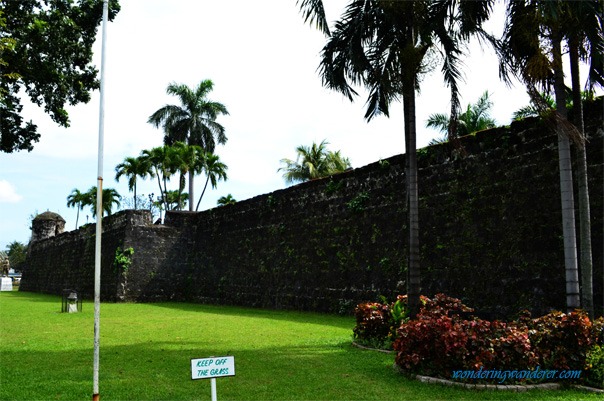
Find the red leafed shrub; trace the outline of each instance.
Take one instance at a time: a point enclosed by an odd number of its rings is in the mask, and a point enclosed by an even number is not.
[[[584,312],[578,311],[567,314],[555,312],[533,320],[528,312],[522,312],[517,320],[510,322],[480,320],[472,315],[473,310],[457,299],[440,294],[431,299],[422,296],[422,306],[415,320],[403,319],[407,297],[399,296],[393,304],[368,303],[359,305],[356,310],[357,325],[354,330],[355,339],[380,348],[394,340],[393,347],[396,352],[395,363],[406,372],[450,378],[453,370],[489,370],[510,371],[535,369],[584,370],[592,381],[598,381],[604,372],[600,367],[604,354],[601,350],[604,333],[604,319],[600,318],[592,323]]]
[[[388,347],[389,334],[394,321],[388,304],[374,303],[367,303],[359,304],[355,309],[356,326],[353,330],[354,339],[359,343],[377,348]]]
[[[527,331],[498,321],[492,322],[478,319],[464,320],[455,315],[451,317],[444,315],[439,316],[429,312],[425,313],[421,311],[417,320],[407,322],[400,327],[394,348],[397,352],[396,361],[397,365],[409,372],[450,377],[453,370],[477,370],[481,368],[509,370],[536,366],[537,359],[531,349]]]
[[[392,343],[396,337],[398,328],[402,323],[408,319],[407,300],[407,295],[399,295],[393,303],[384,303],[372,302],[359,304],[355,309],[356,326],[353,330],[353,334],[354,340],[360,344],[383,349],[392,349]],[[423,305],[430,300],[426,297],[421,295],[420,299]]]
[[[424,316],[406,323],[399,328],[398,336],[393,345],[394,349],[397,353],[395,363],[406,371],[431,375],[439,375],[446,374],[458,366],[460,356],[466,354],[467,335],[461,328],[459,323],[447,316],[433,317]]]
[[[420,314],[424,316],[431,316],[435,317],[440,316],[447,316],[459,319],[461,316],[465,316],[474,311],[475,310],[465,305],[458,299],[444,295],[439,293],[434,296],[434,298],[430,299],[426,297],[423,297],[423,306],[420,310]]]
[[[547,315],[528,321],[529,336],[533,349],[539,357],[539,363],[542,368],[574,370],[584,368],[587,354],[592,345],[596,343],[597,339],[596,334],[592,328],[592,323],[584,311],[577,311],[566,314],[561,312],[552,312]]]

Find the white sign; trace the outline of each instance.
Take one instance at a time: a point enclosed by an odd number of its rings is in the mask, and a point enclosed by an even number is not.
[[[0,291],[13,291],[13,286],[11,278],[7,277],[3,277],[1,278]]]
[[[199,379],[208,379],[220,377],[235,376],[235,365],[233,356],[225,356],[221,357],[214,357],[198,359],[191,359],[191,370],[192,374],[191,378],[194,380]]]

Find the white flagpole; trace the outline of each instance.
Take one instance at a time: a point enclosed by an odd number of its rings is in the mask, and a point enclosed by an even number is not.
[[[95,268],[94,275],[94,347],[93,370],[93,401],[100,401],[99,386],[99,357],[100,335],[100,301],[101,279],[101,243],[103,210],[102,206],[103,174],[103,155],[104,133],[104,91],[105,53],[106,31],[108,16],[108,0],[103,0],[102,39],[100,79],[100,97],[99,120],[98,161],[97,195],[96,214]]]

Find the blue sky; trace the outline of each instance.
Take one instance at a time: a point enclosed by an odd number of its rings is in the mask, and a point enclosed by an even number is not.
[[[115,166],[129,156],[138,156],[141,150],[162,145],[162,132],[146,122],[150,114],[165,104],[176,103],[177,99],[164,94],[170,81],[194,86],[204,79],[214,80],[214,89],[208,98],[226,104],[230,114],[217,120],[226,128],[228,143],[215,151],[228,166],[229,180],[205,195],[200,210],[215,207],[217,198],[230,193],[239,201],[283,188],[285,184],[278,170],[282,158],[295,158],[295,147],[327,139],[332,150],[340,150],[357,167],[404,152],[402,104],[392,105],[390,118],[379,117],[368,123],[363,120],[365,99],[362,94],[353,104],[339,94],[322,87],[317,71],[320,51],[325,42],[323,35],[305,24],[294,1],[270,0],[247,1],[243,0],[122,0],[122,10],[107,29],[105,132],[103,168],[104,187],[112,187],[125,196],[130,196],[125,179],[115,182]],[[99,96],[96,92],[90,103],[67,108],[71,119],[70,128],[59,127],[37,107],[27,104],[23,114],[38,124],[42,136],[32,152],[0,153],[0,251],[13,241],[28,242],[31,215],[49,210],[65,217],[67,230],[75,229],[76,209],[66,207],[66,198],[74,188],[85,190],[96,184],[97,172]],[[528,103],[528,97],[520,85],[509,89],[499,81],[496,58],[491,52],[474,43],[469,47],[465,70],[466,80],[461,86],[462,106],[474,102],[488,89],[495,104],[492,114],[499,124],[509,124],[513,112]],[[423,127],[430,113],[449,111],[449,93],[437,68],[424,77],[417,103],[418,146],[424,146],[440,133]],[[347,0],[326,1],[328,20],[338,19]],[[138,194],[158,193],[155,180],[139,181]],[[491,30],[498,33],[504,21],[500,3]],[[79,225],[92,220],[90,210],[80,213]],[[100,34],[95,49],[96,66],[100,65]],[[204,179],[198,176],[196,186],[198,195]]]

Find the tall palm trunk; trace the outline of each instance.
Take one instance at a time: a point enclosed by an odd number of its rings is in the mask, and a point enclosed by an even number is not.
[[[195,211],[197,211],[199,207],[201,201],[204,195],[208,184],[210,179],[210,175],[208,173],[207,177],[203,190],[197,203]]]
[[[416,145],[415,102],[414,87],[409,90],[411,93],[404,96],[405,132],[407,139],[408,148],[406,149],[407,159],[407,185],[409,228],[409,239],[408,282],[407,286],[408,302],[411,317],[414,318],[419,313],[421,285],[419,245],[419,208]]]
[[[158,181],[158,185],[160,190],[160,194],[164,194],[161,197],[162,201],[164,205],[164,210],[168,210],[167,207],[167,203],[166,196],[161,184],[160,170],[161,169],[156,166],[155,165],[156,176]]]
[[[189,172],[189,211],[194,211],[193,207],[194,199],[194,192],[193,194],[194,188],[194,172],[191,167],[191,169]]]
[[[564,249],[567,311],[571,311],[580,307],[580,297],[578,273],[575,225],[572,169],[569,137],[560,126],[558,132],[558,143],[560,178],[563,234]],[[554,35],[552,39],[552,49],[554,69],[554,87],[557,107],[557,111],[562,119],[567,119],[566,100],[564,82],[564,76],[562,66],[561,39],[559,35]]]
[[[136,179],[135,179],[133,188],[134,190],[134,209],[137,210],[137,196],[136,183]]]
[[[581,305],[587,312],[590,318],[594,319],[593,284],[593,265],[592,256],[589,193],[587,175],[586,147],[585,142],[579,142],[576,148],[576,162],[577,168],[576,175],[578,187],[579,219],[579,255],[581,283]],[[579,68],[579,50],[576,37],[569,40],[569,50],[571,77],[573,98],[573,122],[580,132],[581,136],[585,136],[583,113],[583,103],[581,97],[580,77]]]
[[[405,134],[407,162],[407,190],[409,225],[409,252],[407,285],[408,305],[411,319],[415,318],[419,311],[420,303],[421,281],[419,246],[419,209],[417,167],[416,146],[415,84],[415,74],[406,72],[402,73],[407,77],[403,89],[403,99]],[[412,33],[407,43],[408,46],[415,46],[415,35]],[[410,20],[408,26],[413,27],[413,12],[408,17]]]

